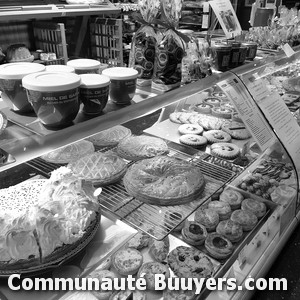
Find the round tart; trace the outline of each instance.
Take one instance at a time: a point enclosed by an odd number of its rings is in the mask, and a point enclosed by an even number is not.
[[[178,129],[179,133],[183,135],[186,134],[193,134],[198,135],[202,134],[204,128],[197,124],[181,124]]]
[[[226,95],[222,92],[214,92],[211,94],[212,96],[213,97],[219,98],[223,101],[227,101],[229,100]]]
[[[210,130],[208,131],[203,133],[203,136],[206,137],[209,143],[227,142],[228,142],[231,140],[231,136],[227,133],[221,130]]]
[[[183,240],[190,244],[195,246],[204,244],[204,242],[207,236],[207,231],[204,225],[194,221],[186,221],[184,227],[181,232]]]
[[[226,189],[220,194],[219,199],[220,201],[225,202],[229,204],[232,210],[234,210],[239,209],[244,198],[242,194],[239,192],[235,190],[230,189]]]
[[[195,106],[195,110],[200,113],[206,114],[210,114],[212,110],[212,108],[213,106],[209,104],[205,103],[200,103],[202,104],[198,104]]]
[[[99,280],[100,284],[104,278],[110,279],[112,280],[117,277],[114,273],[108,270],[96,270],[94,271],[88,275],[88,278],[95,278]],[[100,300],[107,300],[113,294],[113,290],[109,291],[104,291],[100,289],[101,290],[95,291],[97,290],[92,291],[92,295],[93,294]]]
[[[214,231],[216,228],[219,222],[219,216],[218,212],[212,209],[206,208],[201,208],[197,210],[196,210],[194,218],[195,221],[205,226],[206,230],[209,232]]]
[[[181,112],[174,112],[170,114],[169,117],[170,121],[174,123],[182,124],[182,123],[179,118],[181,114]]]
[[[240,151],[239,147],[232,143],[215,143],[213,144],[212,144],[210,149],[212,154],[219,157],[227,159],[233,159],[240,155]]]
[[[208,104],[212,106],[216,106],[219,107],[221,103],[221,100],[219,98],[213,97],[209,97],[205,99],[204,98],[203,103]]]
[[[95,145],[100,147],[115,146],[123,139],[131,135],[131,130],[121,125],[118,125],[103,131],[88,138],[87,140],[91,142]]]
[[[249,198],[242,200],[241,209],[243,210],[250,211],[254,213],[257,217],[258,218],[262,218],[266,213],[267,209],[265,203],[261,202],[261,201]]]
[[[238,140],[242,140],[247,139],[251,137],[251,133],[247,130],[249,129],[244,128],[244,125],[238,122],[227,122],[222,125],[222,130],[227,133],[233,138]],[[235,129],[232,129],[233,128]]]
[[[164,221],[165,225],[168,229],[172,229],[176,224],[180,224],[174,228],[174,231],[181,231],[184,225],[184,217],[180,209],[176,209],[170,208],[165,214]]]
[[[258,219],[254,213],[248,210],[243,210],[239,209],[234,211],[231,216],[231,220],[241,225],[243,229],[243,231],[250,231],[254,228],[258,221]]]
[[[180,143],[197,148],[203,147],[207,145],[207,141],[206,137],[201,136],[194,134],[183,134],[179,139]]]
[[[114,255],[112,259],[112,263],[117,272],[121,275],[133,275],[137,273],[143,262],[143,257],[141,253],[137,249],[129,248],[124,248],[126,249],[121,249],[117,251]]]
[[[229,219],[232,212],[230,205],[227,203],[219,201],[212,201],[208,203],[208,208],[215,210],[219,215],[219,221]]]
[[[212,276],[214,269],[212,261],[203,253],[198,249],[185,246],[178,246],[169,253],[167,260],[169,266],[176,276],[186,278],[208,278]]]
[[[123,177],[127,169],[127,165],[125,161],[112,151],[108,151],[104,153],[100,152],[93,153],[85,156],[75,161],[71,162],[68,166],[73,172],[82,178],[86,180],[91,182],[96,185],[101,186],[109,185],[118,181]]]
[[[161,205],[177,205],[187,203],[197,199],[201,194],[205,187],[205,180],[200,168],[188,162],[172,157],[162,156],[152,158],[139,161],[129,167],[124,177],[123,181],[126,191],[132,196],[148,204]]]
[[[170,273],[169,269],[167,265],[159,262],[148,262],[143,264],[140,268],[138,272],[137,277],[141,277],[142,273],[146,274],[142,277],[146,279],[146,286],[148,290],[155,290],[155,274],[164,275],[166,279],[170,277]]]
[[[139,136],[131,136],[121,140],[117,147],[117,151],[118,155],[126,159],[135,161],[156,156],[159,155],[164,154],[168,152],[168,147],[165,141],[159,138],[143,135]]]
[[[212,115],[218,117],[226,119],[231,119],[233,111],[229,108],[221,106],[222,107],[213,107],[212,110]]]
[[[205,242],[205,247],[206,249],[213,258],[220,259],[225,259],[229,257],[232,254],[233,250],[233,246],[230,240],[223,236],[217,233],[209,233]]]
[[[216,232],[224,236],[228,239],[233,243],[240,241],[243,235],[243,230],[240,224],[237,223],[232,221],[233,220],[227,219],[229,220],[224,220],[219,223],[216,229]]]
[[[75,161],[80,158],[84,156],[92,153],[95,151],[94,146],[90,141],[82,140],[77,142],[63,147],[55,150],[46,154],[41,156],[42,159],[46,161],[51,163],[62,164],[67,164],[72,161]]]

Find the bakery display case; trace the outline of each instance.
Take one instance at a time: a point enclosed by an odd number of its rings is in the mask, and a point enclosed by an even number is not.
[[[250,276],[256,278],[264,276],[296,226],[299,207],[299,148],[296,138],[299,131],[298,119],[298,68],[300,51],[289,57],[282,55],[251,63],[229,72],[217,74],[160,95],[146,90],[138,90],[132,104],[124,107],[118,107],[108,103],[108,109],[102,115],[77,122],[66,128],[38,131],[33,126],[42,126],[36,120],[29,122],[12,118],[8,108],[1,102],[1,110],[8,115],[9,122],[0,137],[0,147],[3,152],[3,162],[0,169],[1,183],[3,204],[8,190],[12,191],[17,183],[19,189],[29,179],[48,181],[52,172],[66,166],[97,187],[97,197],[101,210],[100,227],[76,255],[53,264],[45,276],[52,277],[99,277],[111,274],[102,272],[109,269],[117,278],[137,273],[140,266],[156,265],[161,272],[173,277],[196,277],[193,268],[187,273],[180,272],[178,265],[184,265],[183,252],[199,269],[200,277],[235,278],[240,286],[244,286],[246,279]],[[224,288],[222,292],[203,289],[196,299],[249,299],[252,295],[245,289],[230,291]],[[7,288],[5,268],[1,268],[0,291],[9,299],[41,299],[39,292],[15,293]],[[117,257],[131,248],[138,257],[136,269],[130,271],[119,268]],[[146,299],[176,299],[177,293],[149,290]],[[43,299],[74,299],[77,293],[43,292]],[[91,300],[104,295],[88,293]],[[26,185],[34,186],[34,181]]]

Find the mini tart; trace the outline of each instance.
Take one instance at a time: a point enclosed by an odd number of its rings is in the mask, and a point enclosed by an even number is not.
[[[199,103],[201,104],[197,104],[195,107],[195,111],[199,112],[200,113],[206,114],[210,114],[212,110],[213,106],[209,104],[205,103]]]
[[[183,124],[179,126],[178,130],[181,135],[188,134],[194,134],[198,135],[202,134],[204,128],[197,124]]]
[[[182,135],[179,139],[180,143],[197,148],[203,147],[207,145],[207,140],[205,137],[194,134],[184,134],[186,135]]]
[[[229,141],[231,140],[231,136],[227,133],[221,130],[210,130],[208,131],[203,133],[203,136],[206,137],[209,143],[230,142]]]
[[[167,265],[159,262],[148,262],[143,264],[140,268],[138,272],[137,277],[141,277],[144,272],[143,278],[145,278],[147,290],[155,290],[155,275],[157,274],[164,275],[166,279],[170,277],[170,273],[169,269]]]
[[[231,220],[241,225],[243,229],[243,231],[250,231],[254,228],[258,221],[258,219],[254,213],[248,210],[243,210],[239,209],[234,211],[231,216]]]
[[[233,243],[239,242],[242,238],[243,234],[243,230],[241,225],[229,219],[228,220],[224,220],[219,223],[216,229],[216,232],[224,236],[228,239]]]
[[[239,192],[235,190],[230,189],[226,189],[220,194],[219,199],[220,201],[225,202],[229,204],[232,210],[234,210],[239,209],[244,198],[242,194]]]
[[[120,275],[133,275],[137,273],[143,262],[143,258],[142,254],[138,250],[131,248],[127,248],[125,249],[121,249],[116,252],[113,257],[112,262],[112,263],[116,270]]]
[[[214,92],[210,95],[212,95],[212,97],[218,98],[222,100],[223,101],[227,101],[229,100],[226,95],[222,92]]]
[[[219,221],[229,219],[232,212],[230,205],[227,203],[219,201],[212,201],[208,203],[208,208],[215,210],[219,215]]]
[[[229,239],[222,235],[217,233],[209,233],[205,241],[205,247],[206,249],[213,258],[220,259],[225,259],[229,257],[232,253],[233,251],[233,247],[232,243]]]
[[[222,130],[230,135],[233,139],[242,140],[247,139],[251,137],[251,133],[245,128],[244,127],[243,123],[237,122],[226,122],[221,126]],[[235,129],[230,129],[233,128]]]
[[[267,209],[266,204],[262,202],[254,199],[249,198],[242,200],[241,209],[243,210],[250,211],[254,213],[258,219],[262,218],[266,213]]]
[[[184,226],[184,221],[183,223],[184,217],[180,211],[171,208],[165,213],[164,220],[165,225],[168,229],[172,229],[176,224],[180,224],[176,227],[175,227],[173,231],[181,231]]]
[[[231,117],[233,112],[234,111],[229,108],[221,106],[222,107],[213,107],[212,110],[212,115],[218,117],[226,119],[231,119]]]
[[[221,100],[219,98],[213,97],[209,97],[205,99],[204,98],[203,103],[208,104],[212,106],[216,106],[219,107],[221,103]]]
[[[186,221],[184,227],[181,232],[183,240],[190,244],[195,246],[202,245],[203,245],[205,240],[207,236],[207,231],[204,225],[194,221]]]
[[[174,123],[182,124],[182,123],[179,118],[179,117],[181,113],[182,112],[174,112],[170,114],[169,117],[170,121]]]
[[[232,143],[215,143],[213,144],[212,144],[210,149],[212,154],[219,157],[227,159],[233,159],[240,155],[240,150],[238,146]]]
[[[201,224],[205,227],[208,232],[214,231],[216,228],[219,222],[219,216],[218,212],[212,209],[206,208],[201,208],[197,210],[196,210],[194,218],[195,221]]]

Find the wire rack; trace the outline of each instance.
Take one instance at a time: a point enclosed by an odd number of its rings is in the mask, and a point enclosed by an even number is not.
[[[170,150],[168,155],[183,160],[188,161],[200,168],[205,178],[206,184],[205,188],[200,197],[189,203],[183,205],[169,206],[158,206],[147,204],[129,195],[126,190],[122,181],[118,183],[103,187],[102,192],[99,196],[99,201],[103,211],[113,215],[129,225],[146,232],[154,238],[160,240],[164,238],[174,229],[178,226],[190,215],[211,197],[215,193],[234,177],[236,173],[213,164],[202,159],[202,155],[190,155],[176,149],[169,148]],[[60,165],[46,162],[41,158],[37,158],[26,163],[48,177],[53,170],[57,169]],[[115,150],[111,146],[104,148],[96,148],[95,150],[101,152],[105,152],[109,150]],[[172,218],[165,218],[169,212],[180,212],[180,214],[172,214]],[[128,162],[130,165],[132,162]]]

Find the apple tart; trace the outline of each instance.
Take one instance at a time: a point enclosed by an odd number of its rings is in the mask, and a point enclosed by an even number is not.
[[[130,166],[125,175],[123,181],[125,188],[130,195],[146,203],[156,205],[178,205],[187,203],[197,199],[201,194],[205,187],[205,179],[199,167],[194,165],[189,162],[172,157],[164,156],[158,156],[156,157],[139,161]]]
[[[85,156],[81,158],[76,161],[71,162],[68,166],[73,172],[82,178],[98,186],[103,186],[111,184],[116,182],[120,180],[126,172],[127,166],[126,162],[121,158],[113,151],[109,151],[104,153],[98,152]]]

